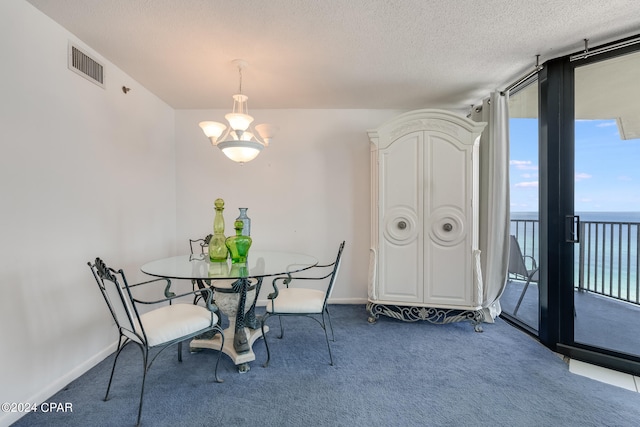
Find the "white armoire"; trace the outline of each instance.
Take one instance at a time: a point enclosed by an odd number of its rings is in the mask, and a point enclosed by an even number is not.
[[[477,330],[481,330],[483,290],[478,246],[479,140],[485,125],[444,110],[425,109],[405,113],[368,132],[371,143],[371,244],[368,305],[369,321],[373,323],[381,314],[406,321],[426,320],[435,323],[446,323],[465,320],[471,321]]]

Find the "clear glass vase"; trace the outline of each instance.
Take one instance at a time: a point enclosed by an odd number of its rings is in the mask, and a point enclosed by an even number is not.
[[[247,216],[247,209],[249,208],[239,208],[240,213],[238,217],[237,216],[236,221],[242,221],[243,223],[242,235],[246,236],[250,236],[251,223],[251,219]]]

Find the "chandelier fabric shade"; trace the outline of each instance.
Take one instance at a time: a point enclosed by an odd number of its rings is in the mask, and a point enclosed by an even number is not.
[[[255,126],[255,132],[251,126],[254,119],[248,112],[248,97],[242,93],[242,71],[248,64],[242,60],[235,60],[234,62],[238,68],[240,78],[239,93],[234,95],[232,112],[225,115],[228,126],[222,123],[213,121],[205,121],[198,123],[204,133],[210,140],[213,146],[217,146],[227,157],[236,162],[243,164],[256,158],[263,148],[268,146],[277,128],[269,124],[262,124]]]

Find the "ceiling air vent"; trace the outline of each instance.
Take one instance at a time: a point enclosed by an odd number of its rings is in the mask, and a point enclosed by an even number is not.
[[[79,49],[78,47],[70,43],[69,45],[68,64],[68,68],[99,86],[104,88],[104,66]]]

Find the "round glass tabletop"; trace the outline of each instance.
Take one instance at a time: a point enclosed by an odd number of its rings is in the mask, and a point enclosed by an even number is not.
[[[319,260],[309,255],[288,252],[266,251],[256,251],[250,252],[246,264],[232,264],[230,260],[226,262],[211,262],[206,254],[204,256],[184,255],[151,261],[141,267],[142,272],[157,277],[180,279],[230,279],[284,275],[301,271],[315,266]]]

